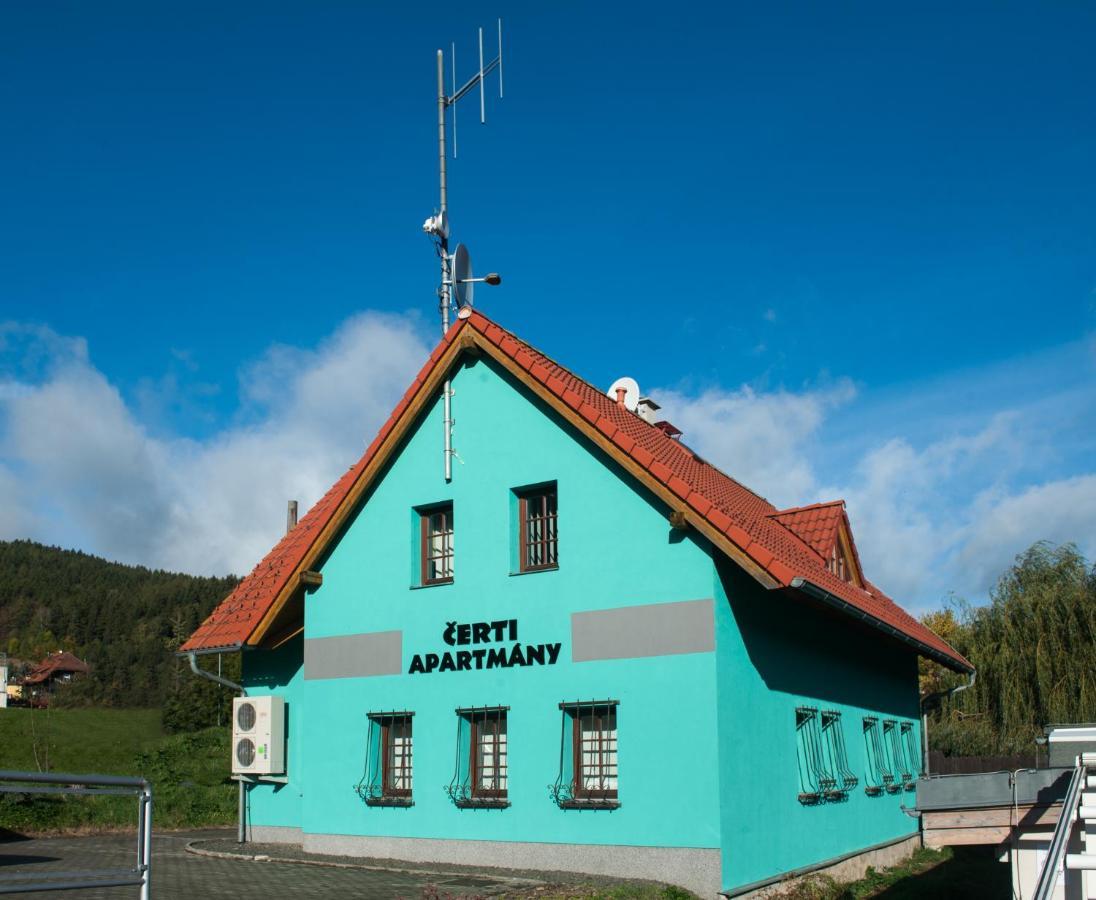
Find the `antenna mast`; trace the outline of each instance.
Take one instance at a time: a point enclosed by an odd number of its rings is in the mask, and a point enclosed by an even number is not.
[[[475,87],[479,86],[481,123],[486,123],[484,78],[497,68],[499,75],[499,98],[503,98],[502,63],[502,25],[498,19],[498,56],[484,64],[483,28],[479,28],[479,70],[458,89],[456,85],[455,44],[451,48],[452,94],[446,94],[444,82],[444,54],[440,48],[437,53],[438,158],[439,162],[439,211],[424,223],[423,230],[435,237],[442,277],[438,288],[439,308],[443,335],[448,332],[454,291],[460,303],[471,305],[471,285],[477,281],[497,285],[502,279],[494,272],[482,278],[473,278],[467,251],[458,243],[456,254],[450,255],[447,190],[446,110],[452,107],[453,152],[456,159],[456,103]],[[452,446],[451,383],[447,377],[443,386],[444,475],[446,481],[451,481],[453,450]]]
[[[446,109],[449,103],[444,86],[444,63],[443,52],[440,48],[437,52],[438,113],[439,175],[440,223],[441,227],[438,233],[438,246],[441,265],[441,280],[439,290],[439,306],[441,315],[443,336],[448,330],[451,295],[450,261],[448,252],[447,201],[446,121]]]

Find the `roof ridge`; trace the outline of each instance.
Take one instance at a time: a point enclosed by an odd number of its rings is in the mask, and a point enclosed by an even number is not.
[[[479,310],[475,310],[473,315],[481,317],[527,350],[531,351],[566,372],[577,381],[597,392],[601,392],[597,386],[539,349],[496,322]],[[759,500],[776,509],[775,505],[764,496],[716,466],[702,456],[685,441],[673,440],[672,445],[689,454],[698,464],[709,467],[723,477],[727,478]],[[636,419],[654,430],[659,431],[656,426],[643,418],[633,411],[628,410]],[[612,400],[606,393],[607,399]]]
[[[779,509],[769,515],[773,517],[809,511],[839,505],[844,507],[846,502],[843,498],[830,501],[821,502],[802,506]]]

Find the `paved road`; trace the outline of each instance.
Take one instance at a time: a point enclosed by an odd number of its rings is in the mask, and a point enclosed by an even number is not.
[[[153,897],[157,900],[222,900],[273,900],[283,897],[305,900],[335,898],[339,900],[422,900],[427,887],[434,884],[440,897],[498,897],[505,893],[512,883],[466,875],[437,876],[423,873],[387,872],[297,864],[202,857],[184,851],[188,841],[203,838],[225,837],[225,832],[160,833],[153,837]],[[135,837],[123,835],[16,840],[0,843],[0,877],[14,872],[39,874],[97,868],[123,868],[132,866],[136,857]],[[38,896],[90,900],[133,900],[138,897],[138,887],[118,887],[48,893]],[[8,878],[1,878],[0,888],[12,884]]]

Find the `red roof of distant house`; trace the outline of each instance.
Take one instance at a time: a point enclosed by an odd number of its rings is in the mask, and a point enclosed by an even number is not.
[[[87,674],[91,668],[84,662],[68,651],[59,651],[58,653],[50,654],[29,673],[23,680],[23,684],[36,684],[45,682],[55,675],[68,674]]]
[[[299,568],[327,523],[335,514],[446,351],[465,329],[474,329],[490,352],[511,360],[529,380],[552,393],[572,421],[582,427],[592,426],[610,442],[614,453],[642,469],[650,478],[665,486],[727,542],[722,550],[743,555],[778,587],[791,587],[793,579],[802,577],[870,619],[916,643],[952,667],[970,671],[974,667],[944,641],[877,590],[857,587],[830,573],[820,552],[779,517],[798,523],[793,510],[783,511],[694,454],[690,449],[505,330],[477,310],[452,325],[360,461],[350,469],[217,608],[181,648],[181,652],[238,647],[247,641]]]

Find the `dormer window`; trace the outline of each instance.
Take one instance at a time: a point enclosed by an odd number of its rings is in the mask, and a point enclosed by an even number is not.
[[[831,573],[844,581],[848,582],[852,582],[851,568],[840,545],[835,543],[829,560],[827,566]]]

